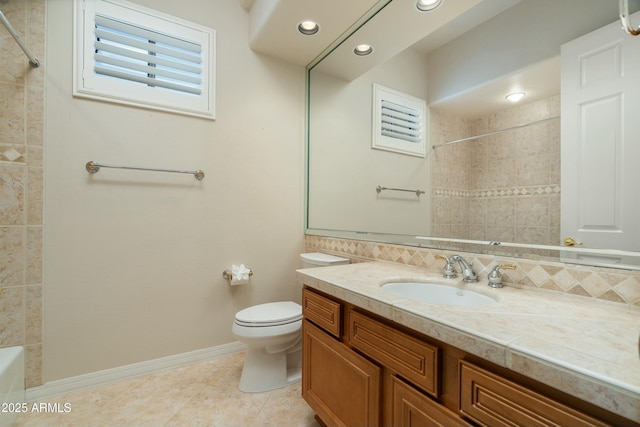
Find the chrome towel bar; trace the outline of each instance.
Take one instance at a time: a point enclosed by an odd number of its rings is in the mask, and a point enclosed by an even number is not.
[[[102,167],[107,168],[125,169],[132,170],[150,171],[159,172],[177,173],[190,174],[194,175],[197,180],[202,180],[206,174],[201,170],[193,171],[179,170],[148,168],[128,166],[114,165],[110,165],[97,163],[93,161],[86,162],[86,170],[90,173],[94,174],[98,172]]]
[[[410,192],[415,193],[418,198],[421,194],[425,194],[425,191],[419,190],[402,189],[396,188],[390,188],[381,186],[377,186],[376,189],[377,193],[379,193],[385,190],[393,191]]]

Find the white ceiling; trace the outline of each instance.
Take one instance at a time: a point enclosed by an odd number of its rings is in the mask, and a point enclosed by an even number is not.
[[[561,16],[568,27],[583,25],[578,22],[595,13],[591,9],[611,9],[612,19],[598,26],[614,21],[617,15],[617,3],[610,0],[500,0],[444,0],[441,6],[432,13],[416,12],[415,0],[308,0],[238,0],[248,13],[250,20],[250,46],[255,51],[302,66],[308,66],[331,47],[331,55],[318,66],[321,71],[335,75],[347,80],[352,80],[409,47],[420,51],[427,55],[437,50],[445,49],[463,33],[488,21],[496,21],[496,17],[516,4],[529,5],[518,9],[538,11],[563,7],[575,12],[572,17]],[[431,107],[466,117],[473,117],[509,107],[504,99],[505,94],[519,88],[526,88],[528,95],[524,103],[560,93],[560,69],[558,57],[549,57],[498,78],[493,78],[449,96],[429,100]],[[312,19],[320,24],[320,32],[312,36],[301,35],[297,30],[297,24],[304,19]],[[375,54],[368,57],[357,57],[352,54],[353,45],[365,42],[375,45]],[[355,29],[354,23],[364,23],[364,14],[371,21],[347,43],[337,46],[334,42]],[[510,14],[508,25],[530,24],[530,16],[517,16],[515,21]],[[631,10],[638,10],[640,0],[631,0]],[[545,28],[543,32],[568,31],[563,28]],[[384,12],[373,16],[382,7]],[[545,43],[545,37],[540,37],[540,43]],[[373,23],[378,30],[370,30]]]
[[[310,63],[364,15],[378,4],[387,1],[372,0],[238,0],[244,9],[248,11],[250,19],[249,45],[255,51],[299,65],[306,66]],[[310,19],[319,23],[320,31],[314,35],[309,36],[298,33],[297,26],[304,19]]]

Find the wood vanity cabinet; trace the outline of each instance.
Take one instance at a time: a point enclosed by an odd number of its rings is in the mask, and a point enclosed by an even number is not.
[[[515,425],[538,426],[570,426],[574,427],[595,426],[607,426],[607,424],[529,389],[486,370],[464,360],[459,360],[460,391],[460,411],[482,425],[491,426],[510,426]]]
[[[314,410],[320,421],[327,426],[354,426],[371,427],[380,425],[381,379],[381,368],[342,343],[342,305],[305,289],[303,293],[303,357],[302,396]]]
[[[515,373],[411,330],[305,286],[303,290],[303,357],[302,396],[316,413],[318,421],[327,426],[443,426],[447,427],[498,426],[589,426],[638,425]]]
[[[468,427],[473,425],[460,418],[457,414],[430,398],[421,393],[413,387],[396,376],[391,376],[391,389],[392,403],[389,426],[400,427],[404,426],[409,427],[427,426],[448,427]]]

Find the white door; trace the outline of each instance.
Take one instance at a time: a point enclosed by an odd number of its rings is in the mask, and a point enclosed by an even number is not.
[[[623,31],[619,22],[614,23],[563,45],[561,52],[562,74],[561,81],[562,197],[561,228],[562,238],[569,236],[582,243],[584,248],[613,249],[640,251],[640,37],[630,36]],[[610,258],[610,263],[627,263],[621,259]],[[634,22],[640,20],[640,12],[633,15]]]

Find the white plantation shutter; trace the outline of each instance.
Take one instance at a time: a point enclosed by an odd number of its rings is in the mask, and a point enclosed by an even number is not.
[[[372,148],[386,150],[411,155],[424,157],[426,152],[426,133],[428,129],[428,111],[426,107],[426,101],[379,85],[374,84],[373,104],[373,111]]]
[[[423,127],[423,119],[421,110],[408,107],[382,99],[380,104],[381,112],[381,120],[380,133],[385,136],[412,142],[420,142],[422,138]]]
[[[76,60],[76,74],[74,78],[74,95],[93,98],[211,118],[215,116],[214,64],[215,31],[210,29],[119,0],[76,0],[76,44],[73,49]]]
[[[140,83],[200,95],[202,92],[202,70],[201,45],[191,42],[185,41],[106,17],[96,15],[94,68],[96,73]]]

